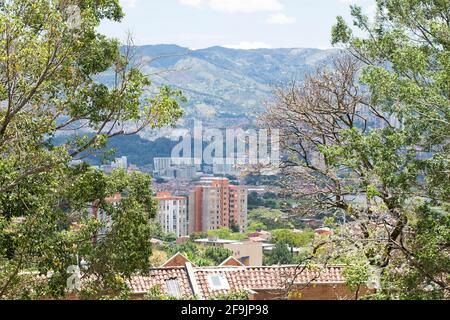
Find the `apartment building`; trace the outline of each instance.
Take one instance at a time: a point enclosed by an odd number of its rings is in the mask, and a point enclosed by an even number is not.
[[[169,157],[155,157],[154,160],[154,172],[160,174],[158,173],[162,173],[167,170],[171,167],[171,158]]]
[[[229,180],[225,178],[218,178],[208,177],[202,179],[191,191],[189,197],[189,219],[190,223],[189,228],[190,233],[214,230],[224,227],[231,227],[233,223],[239,227],[240,232],[245,233],[247,225],[247,192],[246,187],[230,185]]]
[[[183,196],[174,196],[168,192],[158,192],[156,198],[158,202],[158,207],[157,218],[161,224],[163,229],[167,233],[175,233],[179,237],[186,236],[188,233],[188,198]]]
[[[111,168],[114,169],[120,169],[127,170],[128,168],[128,161],[127,157],[123,156],[124,157],[116,158],[111,164]]]

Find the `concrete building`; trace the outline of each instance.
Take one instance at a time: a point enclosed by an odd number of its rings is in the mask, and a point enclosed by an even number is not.
[[[174,166],[181,166],[179,167],[187,166],[189,167],[194,166],[197,172],[201,170],[202,161],[203,160],[198,158],[178,157],[174,157],[172,158],[171,159],[171,165]]]
[[[171,167],[171,158],[169,157],[155,157],[154,160],[154,172],[160,174],[158,173],[162,173],[167,170]]]
[[[183,180],[190,180],[195,178],[196,176],[197,170],[195,166],[184,166],[175,169],[175,178]]]
[[[174,196],[170,193],[166,192],[158,192],[156,198],[158,202],[158,207],[157,218],[161,224],[163,229],[167,233],[175,233],[177,237],[187,236],[188,232],[188,201],[187,197],[179,196]]]
[[[111,164],[111,168],[114,169],[120,169],[127,170],[128,168],[128,161],[127,157],[124,156],[120,158],[116,158]]]
[[[216,230],[222,227],[231,227],[233,224],[238,226],[240,232],[245,233],[247,225],[247,192],[246,187],[230,185],[229,180],[225,178],[204,177],[200,180],[199,184],[194,187],[189,196],[189,219],[190,223],[189,228],[189,232],[199,232],[212,230]]]
[[[198,165],[196,160],[191,158],[154,158],[154,173],[158,176],[170,180],[176,179],[183,180],[191,180],[195,178],[197,174],[200,169],[200,165]]]
[[[260,243],[248,240],[243,241],[231,240],[220,239],[214,238],[209,238],[207,239],[201,239],[195,240],[195,242],[204,246],[213,246],[222,247],[229,250],[233,252],[232,256],[236,258],[239,262],[246,266],[263,266],[263,247],[262,243]]]

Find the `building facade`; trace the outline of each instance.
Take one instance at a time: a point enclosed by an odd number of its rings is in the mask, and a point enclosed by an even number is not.
[[[199,184],[194,187],[189,196],[189,219],[190,223],[189,228],[190,233],[207,231],[212,230],[216,230],[222,227],[230,227],[234,226],[238,227],[240,232],[245,233],[247,225],[247,192],[246,187],[230,185],[229,180],[225,178],[215,178],[209,177],[207,178],[202,178]]]
[[[123,156],[124,157],[116,158],[111,164],[111,168],[114,169],[120,169],[127,170],[128,168],[128,161],[127,157]]]
[[[160,222],[164,232],[169,233],[175,233],[177,237],[187,236],[188,232],[188,227],[189,223],[188,214],[188,198],[183,196],[174,196],[170,193],[166,192],[159,192],[156,197],[156,199],[158,202],[158,207],[157,218],[159,222]]]
[[[195,240],[195,243],[205,246],[210,246],[221,247],[227,249],[231,251],[234,258],[239,261],[242,265],[249,266],[263,266],[263,248],[262,243],[256,242],[249,240],[242,241],[219,239],[212,237],[206,239],[199,239]]]
[[[169,169],[171,166],[171,158],[167,157],[155,157],[154,160],[154,172],[158,174],[162,173]]]

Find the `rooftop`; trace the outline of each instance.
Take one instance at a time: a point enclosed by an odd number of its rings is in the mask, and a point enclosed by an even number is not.
[[[217,239],[210,239],[204,238],[206,239],[199,239],[195,240],[195,242],[200,243],[217,244],[225,244],[237,243],[241,242],[237,240],[233,240]]]
[[[196,296],[202,299],[208,299],[215,296],[229,293],[233,291],[272,290],[284,290],[290,285],[307,284],[340,284],[345,283],[342,271],[344,266],[308,267],[293,265],[250,267],[242,266],[197,267],[193,266],[188,262],[185,267],[179,266],[152,269],[149,276],[142,276],[134,277],[129,284],[134,294],[142,294],[147,292],[153,287],[158,286],[163,293],[170,295],[170,287],[167,282],[170,280],[178,285],[181,296]]]

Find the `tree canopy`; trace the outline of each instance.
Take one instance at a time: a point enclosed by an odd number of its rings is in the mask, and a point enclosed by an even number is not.
[[[17,297],[61,296],[65,293],[68,267],[83,262],[83,276],[94,281],[87,291],[90,296],[114,294],[124,289],[125,279],[135,272],[147,270],[150,253],[148,220],[155,215],[156,209],[151,190],[151,178],[144,174],[119,171],[106,175],[84,164],[75,166],[71,165],[72,160],[82,159],[104,147],[112,137],[137,133],[145,128],[155,128],[174,124],[183,113],[179,105],[184,99],[180,91],[163,86],[156,91],[147,75],[140,71],[130,43],[124,46],[117,40],[109,38],[95,31],[102,20],[121,21],[123,13],[118,0],[67,1],[49,0],[14,0],[0,2],[0,272],[0,298]],[[89,215],[94,205],[112,219],[112,224],[107,226]],[[113,83],[102,84],[97,81],[98,76],[106,71],[115,74]],[[50,281],[31,285],[29,280],[37,274],[48,275]],[[106,200],[119,193],[123,199],[118,203],[112,204]],[[54,143],[60,135],[68,137],[64,143]],[[101,234],[105,227],[109,232]]]
[[[441,298],[449,296],[449,236],[444,230],[449,230],[449,184],[450,52],[450,3],[445,0],[378,0],[376,16],[373,20],[364,14],[362,8],[352,5],[353,28],[340,16],[332,31],[332,43],[345,49],[345,53],[335,59],[330,66],[323,66],[309,76],[304,83],[281,87],[275,90],[276,99],[263,119],[268,127],[282,129],[281,145],[290,157],[283,165],[285,192],[304,200],[298,209],[307,214],[324,213],[346,218],[347,223],[332,237],[321,245],[334,249],[315,252],[331,254],[331,258],[364,255],[366,268],[373,267],[381,272],[381,293],[390,298]],[[321,254],[315,258],[329,260]],[[428,241],[430,250],[424,250]]]

